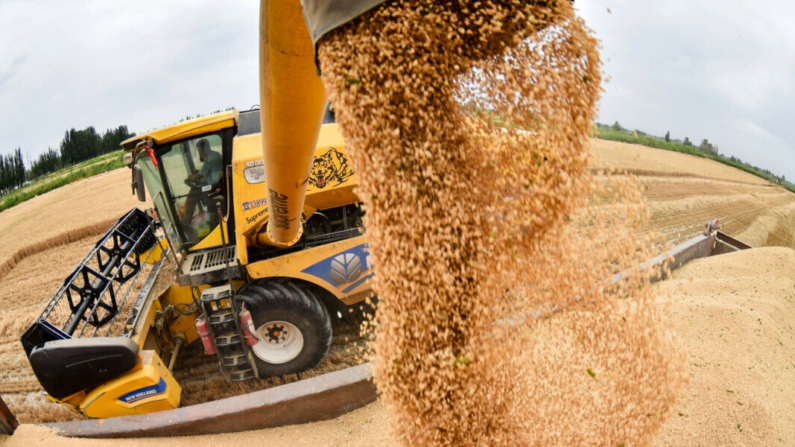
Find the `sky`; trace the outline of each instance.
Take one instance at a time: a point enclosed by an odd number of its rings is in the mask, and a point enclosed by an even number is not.
[[[124,124],[133,132],[143,132],[193,116],[231,107],[245,110],[258,103],[258,1],[162,0],[137,0],[131,3],[111,0],[0,0],[0,153],[8,153],[18,147],[33,159],[49,147],[57,149],[66,129],[93,126],[100,132]],[[605,84],[598,121],[662,136],[669,130],[673,139],[687,137],[697,145],[706,137],[722,154],[735,156],[795,181],[795,23],[795,4],[786,0],[737,1],[733,0],[668,0],[661,2],[629,0],[576,0],[576,8],[601,41],[604,74],[611,79]]]
[[[603,71],[612,79],[605,85],[598,121],[609,124],[619,121],[623,127],[661,136],[670,131],[672,138],[683,139],[686,135],[696,146],[705,138],[717,145],[722,154],[735,157],[795,180],[795,20],[795,3],[785,0],[738,1],[734,0],[669,0],[657,2],[629,0],[589,1],[576,0],[581,15],[602,43]]]

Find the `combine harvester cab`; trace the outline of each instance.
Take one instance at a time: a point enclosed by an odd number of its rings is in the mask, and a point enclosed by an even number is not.
[[[146,331],[136,331],[140,326],[141,309],[147,302],[148,292],[162,265],[163,243],[155,236],[155,221],[140,209],[133,209],[124,216],[98,241],[50,300],[42,313],[20,339],[34,372],[50,399],[91,417],[96,415],[111,416],[148,412],[174,408],[179,405],[179,386],[153,349],[144,349]],[[141,274],[146,270],[150,271],[148,280],[141,285]],[[141,287],[137,295],[132,292]]]

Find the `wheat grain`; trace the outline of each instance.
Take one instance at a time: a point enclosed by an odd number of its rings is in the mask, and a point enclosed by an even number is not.
[[[597,42],[566,1],[530,2],[494,1],[464,2],[391,1],[330,34],[320,42],[318,55],[326,85],[360,179],[358,193],[366,202],[365,222],[379,300],[374,335],[375,380],[393,414],[395,434],[407,445],[647,445],[671,407],[682,380],[682,362],[659,319],[646,273],[633,270],[626,280],[614,283],[609,278],[650,257],[647,240],[634,237],[643,219],[643,205],[637,184],[625,176],[609,176],[605,182],[592,182],[588,168],[588,138],[601,88]],[[606,207],[595,193],[600,187],[611,200]]]

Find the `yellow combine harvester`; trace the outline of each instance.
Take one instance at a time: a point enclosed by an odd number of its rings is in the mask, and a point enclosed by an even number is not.
[[[314,44],[325,33],[384,1],[261,1],[261,110],[219,113],[142,134],[122,143],[126,161],[133,172],[133,190],[143,202],[147,189],[156,209],[148,213],[135,209],[119,220],[86,256],[21,339],[34,371],[50,399],[91,417],[111,417],[171,409],[179,406],[181,389],[170,372],[181,347],[201,339],[207,353],[217,355],[221,371],[230,382],[291,373],[318,365],[331,345],[330,314],[343,313],[372,294],[368,279],[373,276],[364,241],[360,200],[353,192],[358,180],[348,160],[344,140],[330,118],[324,87],[316,71]],[[167,256],[177,261],[174,281],[159,297],[151,293],[163,278],[156,278]],[[151,263],[151,272],[138,291],[136,277],[147,269]],[[165,239],[157,237],[157,228],[162,228]]]

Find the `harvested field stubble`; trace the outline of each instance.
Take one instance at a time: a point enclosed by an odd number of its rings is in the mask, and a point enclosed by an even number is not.
[[[92,224],[66,232],[54,237],[48,239],[25,247],[19,250],[11,256],[12,257],[0,265],[0,281],[9,274],[21,261],[30,256],[58,247],[76,242],[89,237],[104,234],[107,230],[116,220],[113,219],[95,224]]]
[[[0,295],[3,301],[3,311],[0,315],[0,393],[21,423],[46,422],[73,419],[78,415],[64,407],[51,403],[44,398],[41,388],[31,369],[19,339],[23,332],[32,324],[54,292],[63,282],[64,278],[74,269],[74,264],[97,242],[94,236],[28,256],[17,264],[0,282]]]
[[[709,159],[667,150],[653,148],[636,144],[630,144],[593,138],[591,142],[591,150],[598,158],[592,159],[592,166],[603,168],[607,166],[620,167],[628,171],[654,172],[684,176],[688,175],[750,184],[770,186],[770,182],[757,176]]]
[[[93,224],[102,225],[111,220],[115,221],[135,206],[144,207],[131,193],[129,184],[130,174],[129,169],[119,169],[70,184],[29,200],[0,213],[0,263],[13,258],[14,254],[38,243]]]
[[[393,415],[395,433],[406,445],[647,445],[671,408],[682,381],[683,361],[660,322],[647,277],[637,272],[615,285],[606,279],[650,257],[649,238],[634,238],[643,218],[639,189],[632,179],[613,178],[592,186],[588,165],[588,134],[600,88],[599,58],[596,43],[567,1],[533,2],[448,2],[392,1],[321,39],[318,53],[323,75],[360,179],[359,193],[367,203],[366,225],[379,302],[374,341],[375,379]],[[617,206],[586,205],[587,196],[594,193],[617,199]],[[574,232],[568,223],[576,213],[580,231]]]

